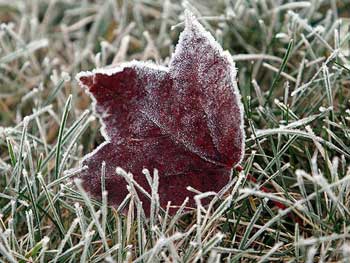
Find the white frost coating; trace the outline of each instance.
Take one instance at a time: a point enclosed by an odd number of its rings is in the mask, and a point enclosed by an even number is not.
[[[93,69],[93,71],[83,71],[77,74],[76,77],[77,81],[83,86],[85,86],[78,80],[82,77],[87,77],[92,76],[96,74],[103,74],[109,76],[111,76],[115,74],[124,70],[125,68],[132,67],[148,68],[156,70],[168,72],[169,71],[168,67],[167,67],[153,63],[148,61],[144,62],[142,61],[132,60],[132,61],[119,64],[117,66],[113,66],[102,68]]]
[[[85,88],[85,90],[92,100],[93,112],[99,118],[101,125],[100,131],[105,141],[92,151],[84,156],[80,162],[80,166],[89,158],[98,152],[102,148],[111,142],[111,139],[108,135],[106,129],[106,125],[102,118],[101,114],[97,113],[96,109],[97,103],[96,99],[90,91],[88,87],[79,80],[84,77],[93,77],[97,74],[101,74],[111,76],[119,72],[121,72],[126,68],[134,68],[132,67],[156,70],[169,73],[171,66],[173,60],[182,49],[186,48],[181,45],[182,39],[188,34],[192,34],[191,28],[196,27],[196,34],[203,36],[208,40],[213,49],[217,51],[223,58],[227,60],[230,67],[230,76],[234,94],[236,99],[236,103],[240,110],[240,131],[242,135],[240,160],[235,164],[238,165],[242,160],[244,155],[245,137],[243,118],[243,106],[241,102],[241,96],[239,92],[236,80],[237,72],[232,57],[228,51],[224,51],[220,45],[209,32],[205,30],[203,26],[201,25],[190,11],[185,10],[185,29],[180,35],[178,43],[176,46],[175,51],[172,55],[170,60],[169,67],[158,65],[151,62],[145,62],[133,60],[133,61],[122,63],[116,66],[95,69],[91,71],[82,71],[76,75],[76,79],[80,86]]]
[[[133,61],[122,63],[117,66],[112,67],[102,68],[93,69],[93,71],[84,71],[80,72],[76,75],[76,79],[80,86],[85,88],[86,92],[92,100],[93,112],[99,119],[102,126],[101,129],[101,134],[106,141],[106,142],[110,142],[110,138],[106,131],[106,125],[103,120],[101,114],[97,113],[96,110],[97,103],[96,99],[93,95],[89,90],[90,89],[79,80],[83,77],[89,77],[94,76],[97,74],[101,74],[111,76],[119,72],[121,72],[126,68],[131,68],[135,67],[142,68],[157,70],[165,72],[168,72],[169,69],[167,67],[159,65],[149,62],[145,62],[133,60]],[[92,153],[96,153],[95,149]],[[85,160],[86,155],[82,160]]]
[[[96,99],[92,93],[90,92],[88,87],[80,81],[81,78],[94,76],[97,74],[103,74],[109,76],[111,76],[119,72],[121,72],[126,68],[130,68],[134,67],[150,69],[157,70],[165,72],[168,72],[169,68],[149,62],[145,62],[133,60],[133,61],[122,63],[117,66],[112,67],[102,68],[93,69],[93,71],[83,71],[78,73],[75,77],[80,86],[85,88],[85,92],[88,94],[92,101],[92,106],[93,112],[99,119],[101,126],[100,130],[101,134],[105,140],[103,143],[102,143],[91,152],[87,154],[82,158],[80,162],[80,166],[82,166],[85,160],[86,160],[95,154],[106,145],[108,145],[111,141],[111,140],[107,133],[106,129],[106,125],[102,118],[101,114],[97,113],[96,109],[97,103]]]
[[[207,39],[212,48],[219,53],[219,55],[226,59],[230,66],[230,73],[231,81],[233,88],[233,92],[235,96],[237,104],[240,110],[240,116],[241,120],[240,125],[240,130],[242,135],[241,148],[241,157],[235,166],[237,166],[242,160],[244,155],[245,147],[245,143],[244,120],[244,110],[243,105],[241,102],[241,96],[237,84],[236,79],[237,71],[234,62],[230,53],[226,50],[224,51],[220,44],[217,42],[210,32],[206,31],[204,27],[200,24],[194,15],[189,10],[185,10],[185,27],[184,31],[180,34],[178,43],[172,56],[169,64],[169,68],[171,68],[174,59],[179,56],[183,49],[186,49],[187,47],[181,45],[183,41],[186,37],[186,35],[191,35],[193,34],[191,29],[194,27],[196,28],[196,34],[201,36]]]

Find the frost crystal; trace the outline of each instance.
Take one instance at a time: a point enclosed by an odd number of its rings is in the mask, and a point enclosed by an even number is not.
[[[214,39],[190,13],[186,12],[185,30],[181,33],[179,42],[168,68],[136,61],[125,63],[115,68],[103,69],[79,73],[77,77],[81,85],[87,88],[93,99],[96,112],[103,124],[102,133],[106,141],[91,153],[84,157],[81,165],[88,168],[79,173],[84,182],[84,187],[94,196],[101,197],[101,162],[106,161],[106,189],[109,194],[109,201],[113,204],[120,204],[128,193],[125,180],[116,174],[115,169],[118,166],[133,174],[135,181],[150,193],[150,186],[142,172],[144,168],[151,170],[155,168],[159,170],[159,191],[160,204],[165,208],[169,200],[174,205],[181,205],[186,197],[190,197],[189,205],[194,206],[193,193],[186,190],[187,185],[201,192],[218,191],[226,185],[229,180],[232,167],[242,160],[244,146],[243,111],[235,79],[236,71],[230,55],[224,51]],[[150,203],[147,197],[140,193],[140,198],[148,212]]]

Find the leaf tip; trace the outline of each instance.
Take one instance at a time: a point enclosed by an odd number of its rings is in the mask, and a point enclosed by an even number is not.
[[[75,78],[79,85],[83,87],[88,87],[92,85],[93,83],[93,79],[94,73],[93,73],[89,71],[83,71],[79,73],[78,73]]]
[[[185,22],[185,27],[184,31],[195,32],[201,31],[205,31],[204,27],[200,24],[197,18],[190,10],[186,9],[185,9],[184,13],[185,17],[184,24]]]

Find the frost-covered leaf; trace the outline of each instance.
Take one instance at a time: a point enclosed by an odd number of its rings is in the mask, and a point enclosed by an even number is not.
[[[229,54],[224,51],[214,39],[198,22],[191,14],[187,13],[185,27],[168,68],[135,61],[123,64],[117,67],[80,73],[77,77],[81,85],[87,88],[95,102],[96,113],[100,116],[103,127],[102,133],[107,140],[94,151],[86,156],[81,164],[87,168],[79,175],[84,179],[85,188],[96,197],[101,196],[101,163],[106,161],[106,188],[109,193],[109,201],[113,204],[120,204],[128,193],[125,180],[114,171],[118,166],[133,174],[135,181],[150,193],[150,187],[142,172],[143,168],[159,170],[159,195],[161,204],[164,208],[169,200],[174,205],[180,205],[186,197],[190,197],[190,206],[194,204],[192,198],[194,194],[185,188],[190,186],[202,192],[209,191],[219,191],[229,180],[232,167],[240,162],[243,155],[244,139],[242,108],[235,78],[236,70]],[[145,209],[149,210],[149,199],[141,193],[139,193]]]

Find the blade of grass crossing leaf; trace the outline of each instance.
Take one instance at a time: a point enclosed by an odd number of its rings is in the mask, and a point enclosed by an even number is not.
[[[122,245],[118,251],[117,257],[117,261],[118,263],[122,263],[123,261],[123,252],[125,248],[123,240],[123,228],[121,216],[117,213],[114,214],[116,214],[115,218],[116,216],[117,234],[117,242]]]
[[[138,244],[139,252],[138,256],[141,257],[144,253],[143,235],[143,227],[141,215],[141,205],[139,202],[137,205],[137,230]],[[141,262],[144,262],[142,259]]]
[[[108,193],[106,190],[105,186],[106,170],[106,163],[104,162],[102,162],[101,169],[101,185],[102,201],[102,205],[101,209],[102,213],[102,228],[103,232],[106,232],[107,218],[107,213],[108,197]]]

